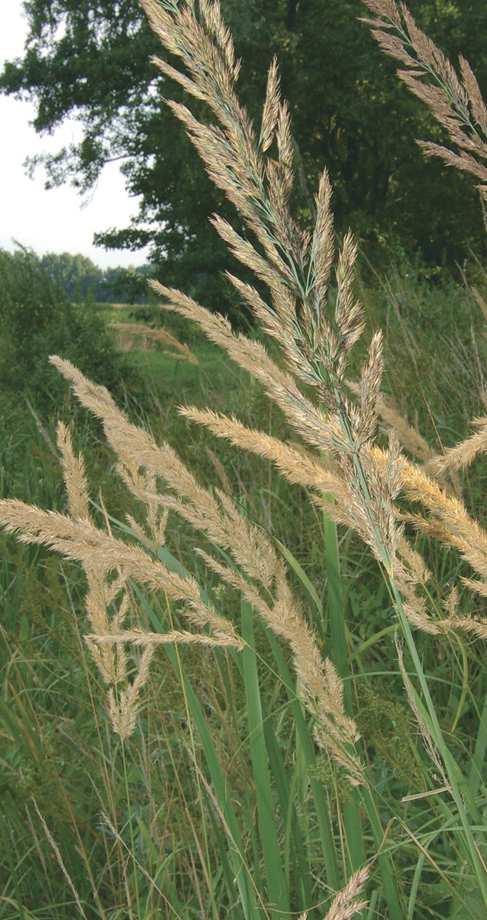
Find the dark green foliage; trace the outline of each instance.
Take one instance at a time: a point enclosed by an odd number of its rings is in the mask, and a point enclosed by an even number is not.
[[[8,403],[22,401],[27,397],[36,408],[43,411],[58,410],[66,389],[59,374],[48,362],[50,354],[57,354],[71,361],[96,382],[103,384],[122,397],[126,388],[137,391],[139,380],[127,364],[126,360],[116,349],[104,323],[89,304],[73,305],[62,291],[49,277],[38,258],[33,252],[24,249],[11,253],[0,251],[0,388]]]
[[[395,64],[378,49],[367,26],[357,20],[367,12],[361,0],[222,0],[223,11],[245,65],[239,94],[256,122],[260,115],[267,69],[274,52],[281,64],[283,91],[289,100],[296,136],[299,140],[296,200],[304,215],[311,212],[317,175],[326,163],[333,182],[337,229],[342,234],[350,225],[370,257],[397,245],[435,266],[462,262],[471,247],[480,255],[485,247],[478,197],[470,178],[424,157],[414,140],[423,137],[441,143],[446,139],[431,115],[395,76]],[[84,138],[79,145],[46,158],[50,185],[71,181],[83,190],[93,185],[107,159],[120,158],[129,191],[141,197],[140,218],[127,228],[100,228],[99,240],[110,247],[137,249],[150,243],[160,279],[225,312],[238,316],[239,306],[219,273],[229,264],[226,249],[207,222],[212,212],[233,213],[220,192],[212,187],[180,124],[160,100],[169,86],[150,62],[151,53],[161,54],[159,43],[149,30],[137,1],[60,0],[48,4],[43,0],[30,0],[26,8],[30,26],[28,49],[21,60],[7,63],[0,79],[0,91],[30,97],[37,103],[36,129],[49,131],[74,112],[84,125]],[[425,0],[411,7],[418,23],[456,64],[459,51],[469,60],[483,88],[487,75],[487,56],[483,39],[487,29],[487,5],[481,0]],[[170,97],[181,100],[182,89],[171,84]],[[202,106],[192,104],[197,116]]]
[[[60,253],[48,252],[40,258],[40,264],[50,279],[64,294],[68,300],[77,302],[87,300],[103,303],[115,302],[128,303],[143,303],[149,300],[150,292],[146,283],[154,270],[147,264],[137,268],[113,267],[102,269],[86,256],[67,252]]]
[[[70,301],[81,301],[89,298],[97,301],[99,297],[99,291],[103,282],[104,272],[87,257],[79,254],[49,252],[42,256],[40,261],[48,276]]]

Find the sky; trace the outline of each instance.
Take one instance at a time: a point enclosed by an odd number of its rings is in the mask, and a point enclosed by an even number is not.
[[[137,198],[128,196],[117,163],[108,164],[104,169],[95,189],[82,197],[68,185],[45,191],[43,169],[38,168],[33,179],[27,178],[23,165],[24,159],[37,153],[53,152],[75,140],[79,135],[80,128],[74,121],[64,124],[52,135],[38,135],[30,124],[36,114],[32,103],[0,95],[0,120],[2,139],[0,146],[0,248],[14,249],[14,239],[41,254],[48,252],[82,253],[102,267],[117,265],[138,265],[145,261],[146,252],[131,253],[124,250],[108,250],[93,246],[93,233],[113,227],[121,228],[128,225],[131,216],[137,212]],[[22,0],[0,0],[2,8],[0,16],[0,73],[5,61],[22,55],[27,28],[23,12]]]

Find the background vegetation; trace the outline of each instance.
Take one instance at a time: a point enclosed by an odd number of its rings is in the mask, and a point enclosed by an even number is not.
[[[478,257],[485,257],[485,234],[476,194],[468,177],[423,156],[414,139],[423,137],[441,142],[445,135],[426,108],[394,76],[395,63],[381,53],[365,25],[357,20],[365,12],[360,0],[225,0],[225,16],[244,64],[240,93],[252,117],[256,117],[263,97],[267,70],[274,53],[279,57],[284,95],[289,102],[299,152],[297,202],[302,216],[311,216],[313,191],[323,163],[327,163],[334,189],[336,222],[339,234],[352,226],[366,255],[374,261],[405,251],[432,269],[456,270],[473,249]],[[70,181],[83,191],[92,186],[107,161],[119,160],[130,192],[141,197],[140,214],[128,228],[101,227],[98,239],[106,245],[135,249],[149,244],[160,279],[212,304],[231,310],[237,305],[229,287],[223,287],[219,273],[226,265],[225,247],[207,223],[214,210],[229,218],[231,211],[222,193],[214,188],[170,111],[161,104],[167,81],[154,69],[149,56],[160,51],[136,0],[55,0],[30,0],[25,6],[30,32],[24,57],[7,64],[0,79],[0,91],[31,98],[37,105],[36,127],[41,132],[51,130],[70,114],[82,123],[84,131],[81,143],[44,159],[51,185]],[[411,7],[418,23],[454,63],[460,52],[472,62],[481,87],[487,79],[487,7],[481,0],[422,0]],[[173,98],[183,99],[183,91],[176,86]],[[195,113],[203,113],[203,104],[197,104]]]

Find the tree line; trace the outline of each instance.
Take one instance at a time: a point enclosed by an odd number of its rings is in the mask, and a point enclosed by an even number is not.
[[[153,270],[149,264],[136,267],[109,267],[104,269],[95,264],[90,258],[81,254],[61,253],[51,252],[39,257],[39,264],[51,281],[63,292],[67,299],[73,302],[91,301],[98,303],[147,303],[149,296],[146,283]]]
[[[255,118],[264,94],[267,70],[274,53],[281,66],[283,94],[289,99],[295,137],[298,168],[295,204],[302,217],[312,219],[314,190],[319,172],[326,165],[332,178],[337,231],[341,235],[349,226],[360,239],[362,252],[375,261],[408,253],[430,266],[454,267],[473,253],[485,257],[485,235],[477,195],[466,175],[446,169],[441,162],[425,158],[413,141],[423,137],[442,144],[445,134],[423,104],[395,77],[396,64],[382,53],[359,18],[367,11],[359,0],[222,0],[223,13],[232,31],[245,73],[240,97]],[[231,212],[221,193],[212,186],[182,128],[162,100],[166,80],[150,62],[151,53],[160,54],[159,43],[146,24],[137,0],[58,0],[30,0],[25,6],[29,33],[23,57],[7,63],[0,78],[0,92],[31,98],[36,105],[35,127],[39,132],[50,131],[74,114],[83,125],[82,142],[43,158],[49,186],[70,182],[84,192],[92,186],[108,161],[119,160],[129,193],[140,196],[140,211],[129,227],[101,226],[95,240],[103,246],[135,250],[150,245],[150,259],[159,277],[222,310],[231,295],[221,280],[221,270],[229,265],[225,248],[207,221],[214,210],[229,218]],[[487,4],[481,0],[409,0],[416,21],[456,65],[460,52],[470,61],[482,88],[487,79]],[[171,98],[183,99],[183,90],[171,85]],[[40,158],[28,164],[33,170]]]

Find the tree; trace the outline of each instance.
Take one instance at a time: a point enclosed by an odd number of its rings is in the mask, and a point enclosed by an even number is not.
[[[147,280],[153,274],[153,267],[149,264],[135,268],[118,266],[102,269],[82,254],[60,253],[48,253],[40,258],[40,264],[50,279],[64,294],[69,301],[76,302],[90,300],[96,302],[107,303],[116,301],[130,304],[147,302],[149,295]]]
[[[130,267],[121,267],[107,268],[103,274],[102,281],[97,292],[97,299],[101,302],[118,302],[132,304],[148,303],[150,292],[147,282],[153,273],[153,266],[146,264],[135,269]]]
[[[359,18],[365,11],[359,0],[229,0],[221,2],[246,69],[242,100],[254,115],[264,92],[267,68],[274,52],[280,58],[284,93],[289,98],[298,146],[300,183],[295,195],[304,214],[312,209],[312,190],[321,167],[326,164],[333,180],[338,233],[352,226],[369,249],[378,240],[396,238],[409,250],[434,263],[463,260],[470,246],[479,253],[483,244],[482,222],[476,195],[463,175],[446,175],[440,163],[426,161],[414,144],[415,137],[441,138],[441,131],[418,100],[411,97],[394,75],[394,64],[383,56]],[[144,20],[136,0],[31,0],[24,4],[30,28],[24,58],[7,63],[0,79],[0,91],[32,98],[37,104],[36,130],[48,131],[73,114],[84,124],[82,143],[46,159],[49,185],[70,181],[82,190],[91,187],[107,162],[118,158],[130,193],[141,196],[140,213],[129,228],[100,228],[97,243],[134,250],[151,243],[151,255],[166,283],[178,285],[220,309],[228,308],[230,293],[217,272],[229,263],[224,247],[207,223],[211,212],[228,213],[228,205],[211,185],[177,121],[161,101],[165,80],[150,63],[150,54],[161,53]],[[487,5],[481,0],[423,0],[414,16],[452,59],[461,50],[475,68],[481,85],[487,74],[487,53],[481,39],[487,30]],[[171,87],[171,96],[182,99],[177,87]]]
[[[50,278],[64,293],[70,301],[80,301],[89,298],[96,300],[98,291],[103,279],[103,271],[86,256],[79,254],[66,253],[48,253],[41,257],[41,264]]]
[[[50,278],[38,256],[30,250],[20,249],[13,253],[0,250],[0,322],[1,326],[0,351],[0,388],[2,395],[15,405],[27,395],[38,409],[46,413],[57,405],[65,388],[49,361],[50,354],[59,354],[92,375],[95,380],[123,398],[128,387],[143,397],[142,380],[128,363],[125,356],[117,350],[103,320],[92,310],[73,305],[59,286]]]

